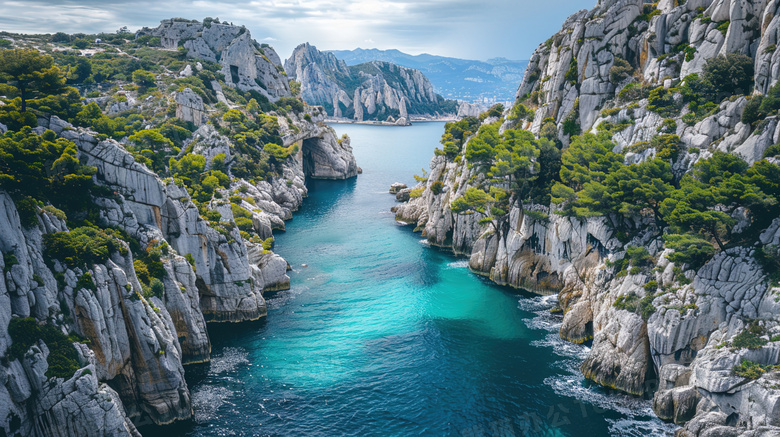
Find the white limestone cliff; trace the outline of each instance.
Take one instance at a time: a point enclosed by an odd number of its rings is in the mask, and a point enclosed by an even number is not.
[[[453,215],[449,203],[483,181],[461,154],[456,163],[439,155],[432,160],[428,180],[417,187],[425,191],[395,208],[398,220],[415,225],[431,243],[468,256],[470,269],[499,283],[539,293],[557,293],[563,319],[560,335],[571,342],[594,342],[580,369],[586,377],[599,383],[635,395],[654,395],[654,411],[663,419],[682,425],[679,436],[742,435],[780,435],[777,372],[772,370],[753,380],[734,375],[733,370],[744,358],[764,366],[778,365],[777,289],[771,287],[762,267],[756,262],[753,243],[723,251],[698,270],[682,271],[667,259],[659,231],[638,220],[634,225],[638,234],[629,244],[646,247],[657,262],[655,270],[639,269],[638,273],[618,276],[611,263],[624,257],[626,242],[619,241],[606,218],[579,219],[560,216],[548,205],[524,205],[549,217],[531,216],[517,206],[510,211],[508,227],[498,238],[490,227],[478,225],[478,215]],[[518,100],[536,109],[532,121],[522,125],[538,135],[550,117],[564,147],[570,140],[563,127],[567,121],[595,134],[603,121],[615,124],[630,120],[623,128],[610,132],[616,151],[625,153],[626,164],[653,158],[657,152],[651,145],[635,152],[630,146],[650,140],[662,131],[680,136],[681,153],[671,170],[679,177],[715,150],[736,154],[751,164],[763,158],[766,148],[780,141],[780,130],[775,116],[750,127],[741,121],[749,97],[726,98],[712,112],[690,124],[684,120],[687,109],[668,119],[650,110],[646,96],[618,98],[627,84],[672,88],[691,73],[701,72],[707,60],[726,53],[741,53],[755,59],[755,91],[764,95],[780,76],[776,53],[778,2],[770,1],[689,0],[685,2],[660,1],[656,11],[646,15],[644,8],[657,8],[639,0],[601,0],[592,11],[580,11],[567,20],[562,30],[537,48],[518,91]],[[754,350],[732,347],[730,342],[753,320],[761,329],[767,344]],[[613,83],[610,71],[620,57],[638,72]],[[617,300],[629,296],[645,301],[646,315],[620,308]],[[778,244],[778,219],[761,236],[756,245]],[[437,180],[444,184],[438,195],[430,189]],[[501,128],[516,127],[512,121]]]
[[[376,61],[351,67],[328,52],[321,52],[315,47],[307,43],[298,46],[290,58],[285,61],[285,70],[292,79],[301,83],[301,93],[304,101],[312,105],[319,105],[325,107],[328,115],[337,118],[348,118],[359,122],[370,120],[395,123],[402,119],[408,122],[411,116],[435,116],[447,115],[445,100],[434,92],[433,87],[427,78],[418,70],[398,66],[391,63]],[[455,116],[455,105],[448,115]]]
[[[165,49],[176,50],[180,46],[187,49],[189,58],[200,59],[221,64],[226,84],[243,90],[255,90],[274,102],[281,98],[290,94],[288,80],[281,66],[281,61],[275,51],[270,46],[256,42],[245,27],[213,22],[207,24],[196,21],[177,19],[162,20],[158,28],[142,28],[136,36],[151,35],[161,38],[161,44]]]

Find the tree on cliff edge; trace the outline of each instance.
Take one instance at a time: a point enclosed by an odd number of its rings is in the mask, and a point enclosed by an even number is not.
[[[40,96],[60,94],[65,89],[64,79],[58,67],[54,66],[52,57],[43,55],[36,50],[29,49],[0,50],[0,83],[8,84],[21,99],[21,111],[25,112],[27,108],[27,101]]]

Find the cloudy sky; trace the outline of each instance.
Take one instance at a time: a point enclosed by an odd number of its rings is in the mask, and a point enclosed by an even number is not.
[[[303,42],[310,42],[321,50],[365,48],[397,49],[413,54],[426,53],[463,58],[484,60],[494,57],[505,57],[511,59],[527,59],[538,45],[560,29],[565,17],[581,9],[591,9],[597,0],[251,0],[247,1],[231,0],[140,0],[130,1],[108,0],[0,0],[0,30],[27,33],[82,32],[87,33],[112,32],[125,25],[134,30],[144,26],[155,27],[163,18],[180,17],[199,20],[208,16],[247,26],[255,39],[271,44],[282,58],[289,57],[294,47]]]

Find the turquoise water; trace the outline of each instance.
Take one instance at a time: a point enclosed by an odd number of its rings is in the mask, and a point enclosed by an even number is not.
[[[556,336],[560,320],[548,315],[555,297],[540,298],[497,287],[468,272],[465,261],[426,245],[420,236],[397,224],[389,211],[396,201],[386,191],[394,181],[414,184],[413,175],[428,165],[443,129],[443,123],[420,123],[407,128],[348,125],[335,125],[338,134],[349,133],[363,176],[349,181],[311,181],[308,199],[284,232],[277,237],[275,250],[291,264],[292,289],[268,296],[268,318],[253,324],[211,326],[214,360],[208,365],[186,368],[195,408],[195,421],[178,431],[193,436],[306,436],[524,435],[557,436],[645,435],[670,431],[653,418],[647,401],[609,394],[586,383],[576,370],[588,348],[564,343]]]

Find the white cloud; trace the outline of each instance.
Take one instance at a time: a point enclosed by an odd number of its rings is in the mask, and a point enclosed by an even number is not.
[[[485,0],[478,2],[467,0],[199,0],[192,1],[170,0],[164,2],[152,0],[137,0],[131,3],[121,0],[0,0],[0,30],[15,32],[53,33],[59,31],[93,33],[114,31],[123,26],[135,29],[145,26],[153,27],[162,19],[180,16],[191,19],[201,19],[208,16],[246,26],[258,38],[267,35],[262,41],[271,43],[283,58],[288,56],[299,43],[309,42],[321,49],[353,49],[362,44],[376,45],[375,40],[383,42],[376,48],[385,49],[394,48],[415,54],[425,52],[456,57],[478,59],[501,56],[513,59],[528,58],[537,45],[559,30],[564,18],[579,9],[592,7],[595,0]]]

